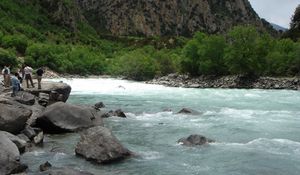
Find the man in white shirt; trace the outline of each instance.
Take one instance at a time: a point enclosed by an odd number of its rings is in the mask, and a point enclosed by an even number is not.
[[[30,81],[32,87],[34,88],[35,87],[32,80],[32,72],[33,70],[30,66],[26,65],[26,67],[24,69],[26,82],[27,88],[29,88],[29,84],[28,81]]]
[[[3,70],[2,71],[4,85],[5,87],[9,87],[10,85],[10,70],[9,66],[5,66]]]

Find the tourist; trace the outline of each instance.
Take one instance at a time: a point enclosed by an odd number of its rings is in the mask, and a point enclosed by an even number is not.
[[[26,67],[24,69],[25,76],[27,88],[29,88],[29,84],[28,81],[30,81],[32,87],[34,88],[35,87],[32,80],[32,72],[33,70],[30,66],[26,65]]]
[[[16,96],[16,94],[19,90],[20,92],[20,81],[18,79],[19,74],[17,73],[16,72],[12,78],[11,77],[12,91],[13,91],[11,95],[12,97]]]
[[[44,73],[44,71],[42,67],[38,68],[40,69],[37,69],[36,73],[37,75],[38,85],[38,89],[41,89],[41,85],[42,77]]]
[[[8,66],[6,65],[2,71],[3,77],[4,86],[7,87],[11,86],[10,85],[10,66]]]
[[[25,66],[24,63],[19,71],[19,74],[23,75],[21,76],[22,80],[23,81],[25,78],[25,71],[24,70]],[[19,82],[22,84],[24,82]]]

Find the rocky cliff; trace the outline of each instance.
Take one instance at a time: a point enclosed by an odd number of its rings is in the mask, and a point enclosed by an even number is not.
[[[88,22],[98,31],[119,36],[120,35],[152,36],[155,35],[161,36],[172,35],[177,35],[190,36],[197,31],[203,31],[209,33],[221,33],[238,24],[251,24],[263,28],[263,24],[260,18],[252,8],[248,0],[163,0],[83,0],[75,0],[81,11]]]

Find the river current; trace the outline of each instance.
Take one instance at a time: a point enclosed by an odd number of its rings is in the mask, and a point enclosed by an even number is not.
[[[196,175],[300,175],[300,92],[284,90],[248,90],[226,89],[196,89],[174,88],[114,79],[62,79],[73,87],[68,103],[75,104],[87,104],[92,105],[102,100],[108,109],[122,109],[128,117],[126,119],[114,117],[105,120],[106,127],[110,128],[123,145],[140,156],[135,157],[116,164],[108,165],[97,165],[86,161],[81,158],[75,156],[74,148],[80,138],[79,134],[53,135],[46,135],[44,147],[35,149],[26,153],[22,157],[22,161],[30,166],[29,175],[37,171],[39,165],[48,161],[54,166],[58,167],[67,166],[101,175],[179,175],[183,174]],[[187,147],[177,144],[177,140],[192,134],[200,134],[217,141],[213,144],[196,147]],[[200,115],[184,115],[176,113],[184,107],[199,111]]]

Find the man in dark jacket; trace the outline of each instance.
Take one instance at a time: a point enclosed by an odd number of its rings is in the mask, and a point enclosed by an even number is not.
[[[36,73],[37,75],[38,85],[38,89],[41,89],[41,85],[42,77],[44,73],[44,71],[42,67],[38,68],[40,69],[37,69]]]

